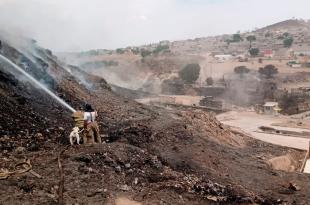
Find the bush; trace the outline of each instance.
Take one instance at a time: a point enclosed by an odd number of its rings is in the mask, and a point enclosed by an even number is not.
[[[238,66],[234,68],[234,71],[235,73],[240,75],[240,78],[242,78],[245,76],[243,75],[250,72],[250,69],[245,66]]]
[[[284,47],[288,48],[292,46],[293,42],[294,41],[292,37],[287,37],[289,38],[285,38],[283,41]]]
[[[116,53],[120,54],[124,54],[125,53],[124,49],[118,48],[117,50],[116,48]]]
[[[158,45],[154,51],[152,52],[155,54],[157,54],[161,52],[161,51],[168,50],[169,49],[169,45]]]
[[[254,57],[254,56],[258,56],[260,51],[259,50],[258,48],[251,48],[249,51],[250,55]]]
[[[273,65],[269,64],[271,65],[267,65],[264,67],[259,68],[259,71],[258,71],[260,75],[266,77],[267,79],[272,78],[273,78],[274,75],[278,73],[278,69]]]
[[[235,42],[239,42],[243,40],[240,34],[236,33],[238,34],[233,34],[233,40],[231,41]]]
[[[214,81],[212,77],[208,77],[206,80],[206,82],[208,86],[212,86],[214,83]]]
[[[193,83],[199,78],[200,70],[201,69],[199,64],[188,64],[180,71],[179,72],[179,77],[186,83],[191,84]]]
[[[148,50],[144,49],[141,50],[141,55],[143,58],[148,56],[152,54],[152,52]]]
[[[256,41],[256,36],[252,35],[250,35],[246,37],[247,41],[251,42],[250,43],[250,49],[252,46],[252,42],[255,41]]]

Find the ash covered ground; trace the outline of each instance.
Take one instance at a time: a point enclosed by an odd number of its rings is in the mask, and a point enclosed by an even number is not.
[[[1,169],[13,170],[16,163],[25,159],[30,159],[33,171],[39,174],[41,178],[29,173],[11,177],[0,181],[0,204],[58,204],[60,179],[57,158],[60,151],[66,149],[61,159],[64,170],[64,204],[215,204],[309,204],[310,199],[309,190],[309,175],[272,170],[265,161],[274,157],[290,154],[297,160],[296,171],[305,153],[301,151],[269,144],[252,139],[240,132],[235,131],[217,121],[212,113],[193,108],[176,108],[169,110],[143,105],[113,93],[104,79],[81,72],[76,68],[67,66],[61,63],[49,51],[39,47],[31,41],[26,41],[27,46],[22,48],[15,48],[5,41],[2,42],[1,54],[22,67],[26,63],[27,72],[46,83],[49,88],[73,107],[81,106],[86,102],[90,103],[100,112],[98,121],[102,135],[109,136],[109,143],[93,145],[68,146],[69,142],[68,137],[72,127],[71,113],[43,92],[17,74],[12,74],[10,67],[3,62],[0,63],[0,125]],[[85,80],[91,83],[90,87],[82,82]],[[120,198],[126,198],[125,202],[120,202]]]

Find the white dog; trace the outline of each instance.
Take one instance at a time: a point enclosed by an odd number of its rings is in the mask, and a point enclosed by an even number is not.
[[[72,144],[73,146],[75,139],[76,141],[79,146],[80,142],[80,137],[79,135],[80,131],[78,127],[74,127],[72,130],[72,131],[69,136],[71,146]]]

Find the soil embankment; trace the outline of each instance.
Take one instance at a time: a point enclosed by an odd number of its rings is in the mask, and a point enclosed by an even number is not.
[[[109,136],[109,144],[72,146],[66,149],[61,159],[64,177],[64,200],[66,204],[120,204],[124,203],[143,204],[284,204],[306,204],[310,201],[308,175],[276,171],[269,167],[266,160],[287,154],[302,158],[304,153],[298,150],[277,146],[252,139],[241,133],[234,132],[228,127],[217,121],[212,114],[193,108],[177,108],[169,110],[143,105],[114,94],[102,79],[91,76],[92,82],[98,85],[90,90],[61,66],[57,60],[43,50],[39,58],[48,64],[42,72],[55,81],[52,90],[74,107],[81,105],[86,102],[90,103],[100,112],[98,121],[102,134]],[[70,113],[32,85],[19,80],[1,69],[0,95],[1,109],[0,166],[2,170],[13,170],[16,163],[26,158],[30,160],[33,169],[41,178],[30,173],[14,176],[0,182],[0,204],[56,204],[59,196],[59,177],[57,157],[59,152],[65,149],[69,143],[67,138],[71,126]],[[33,60],[7,45],[3,53],[17,64],[19,57],[24,57],[30,64]],[[290,188],[292,182],[300,187],[299,192]],[[43,67],[32,66],[30,71],[35,72]]]

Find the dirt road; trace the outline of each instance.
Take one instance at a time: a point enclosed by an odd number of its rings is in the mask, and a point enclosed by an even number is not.
[[[272,126],[273,123],[280,123],[288,119],[288,117],[282,116],[274,116],[260,115],[253,112],[248,112],[244,111],[242,112],[232,111],[230,112],[224,113],[217,116],[218,120],[227,125],[237,127],[241,129],[249,134],[253,137],[260,140],[279,145],[284,146],[300,149],[307,150],[308,146],[309,139],[287,136],[278,135],[274,134],[261,133],[257,132],[258,128],[261,126],[265,126],[272,127],[279,130],[279,126]],[[304,131],[310,131],[308,130],[299,128],[281,127],[282,130],[301,132]]]

